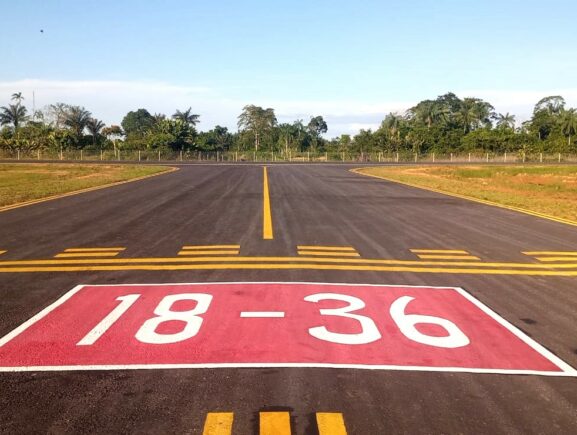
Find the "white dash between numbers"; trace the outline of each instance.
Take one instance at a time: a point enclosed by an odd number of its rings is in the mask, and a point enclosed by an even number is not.
[[[256,311],[252,312],[241,312],[240,315],[241,318],[284,318],[285,316],[285,312],[274,311],[266,312],[261,312]]]

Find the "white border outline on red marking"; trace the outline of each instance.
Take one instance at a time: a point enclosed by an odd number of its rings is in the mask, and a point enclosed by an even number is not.
[[[194,283],[114,284],[101,285],[97,284],[79,284],[37,314],[0,339],[0,347],[12,340],[68,300],[82,289],[86,287],[138,287],[161,286],[252,285],[256,284],[273,285],[318,285],[329,286],[417,288],[454,290],[534,350],[559,368],[560,372],[546,371],[497,369],[486,369],[455,367],[442,367],[354,364],[306,363],[218,363],[196,364],[140,364],[118,365],[87,365],[0,367],[0,372],[64,371],[115,370],[174,369],[199,368],[209,369],[218,368],[328,368],[378,370],[406,371],[443,372],[493,374],[516,374],[561,377],[577,377],[577,370],[562,360],[473,296],[461,287],[443,286],[424,286],[379,284],[328,283],[308,282],[216,282]]]

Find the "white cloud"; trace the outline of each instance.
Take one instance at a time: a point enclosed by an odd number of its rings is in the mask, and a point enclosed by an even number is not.
[[[329,129],[327,136],[334,137],[343,134],[355,134],[361,129],[376,129],[388,112],[404,112],[418,101],[392,101],[377,103],[354,100],[279,100],[265,99],[253,101],[228,98],[224,90],[190,86],[180,86],[158,81],[109,81],[105,80],[85,81],[64,81],[27,79],[0,83],[0,105],[7,105],[13,92],[23,92],[26,103],[31,110],[33,91],[35,95],[37,109],[58,102],[84,106],[107,124],[119,123],[127,112],[143,107],[154,113],[171,114],[177,109],[192,107],[193,111],[201,115],[200,129],[207,130],[218,124],[224,125],[235,132],[237,117],[246,104],[255,104],[274,108],[279,122],[290,122],[302,118],[306,123],[310,116],[322,115],[327,122]],[[456,92],[459,97],[476,96],[492,103],[498,112],[516,114],[518,123],[530,118],[534,104],[543,97],[549,95],[563,95],[567,101],[568,106],[577,107],[577,88],[561,89],[552,88],[544,91],[518,91],[473,89]],[[424,94],[423,98],[435,98]]]

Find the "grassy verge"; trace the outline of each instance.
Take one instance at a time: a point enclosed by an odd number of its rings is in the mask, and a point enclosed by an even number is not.
[[[360,169],[358,172],[382,177],[393,180],[494,202],[504,205],[522,208],[531,211],[550,215],[555,217],[577,221],[577,166],[440,166],[425,167],[381,167]]]
[[[166,171],[171,168],[155,166],[72,164],[0,164],[0,207],[71,192],[79,190],[132,179]]]

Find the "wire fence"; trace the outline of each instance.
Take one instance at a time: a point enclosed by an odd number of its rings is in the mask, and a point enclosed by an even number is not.
[[[558,163],[577,162],[577,154],[561,153],[486,153],[482,152],[460,153],[438,153],[416,154],[408,152],[371,152],[367,153],[333,152],[278,152],[232,151],[221,152],[156,150],[130,150],[126,149],[108,150],[91,149],[75,150],[45,150],[23,151],[0,149],[0,160],[74,161],[139,162],[292,162],[298,163],[309,162],[321,163],[325,162],[336,163],[485,163]]]

